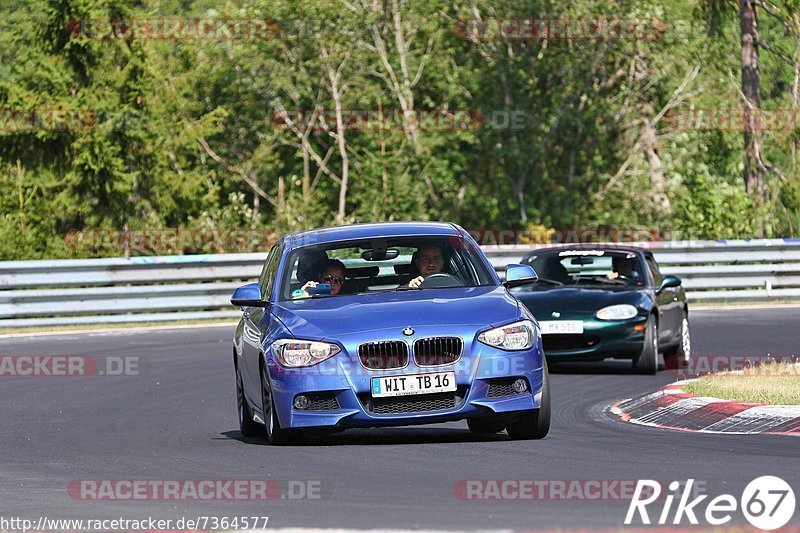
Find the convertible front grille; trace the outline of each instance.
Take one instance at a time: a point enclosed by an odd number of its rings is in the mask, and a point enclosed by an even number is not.
[[[368,395],[360,395],[360,399],[366,410],[371,414],[384,415],[425,412],[454,409],[463,405],[468,389],[467,387],[459,387],[457,391],[452,392],[381,398],[373,398]]]
[[[463,342],[461,338],[455,337],[435,337],[416,340],[414,347],[414,355],[416,363],[421,366],[431,366],[446,365],[454,363],[460,358],[463,348]]]
[[[377,370],[383,370],[401,368],[405,367],[408,363],[409,357],[408,345],[403,341],[383,341],[379,342],[367,343],[358,346],[358,356],[362,364],[365,368]]]
[[[575,350],[592,348],[598,344],[600,340],[597,336],[589,336],[581,334],[549,334],[542,336],[542,342],[545,353],[549,351]]]

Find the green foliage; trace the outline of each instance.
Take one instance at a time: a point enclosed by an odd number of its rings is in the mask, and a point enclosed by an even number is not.
[[[141,0],[36,0],[0,8],[0,110],[7,111],[0,126],[0,259],[229,251],[229,241],[247,250],[267,247],[276,234],[337,223],[342,196],[344,221],[451,220],[471,229],[562,228],[644,230],[703,238],[752,237],[763,221],[770,236],[792,236],[800,233],[800,135],[792,129],[761,132],[765,164],[772,166],[770,203],[758,206],[742,189],[742,132],[674,130],[667,117],[697,110],[740,108],[738,19],[734,2],[718,0],[555,2],[547,0],[512,2],[382,2],[326,0]],[[240,40],[141,39],[91,39],[69,34],[79,20],[160,18],[272,19],[281,29],[266,39]],[[645,39],[465,39],[464,19],[656,20]],[[799,107],[792,97],[795,70],[777,55],[762,50],[762,104],[767,110]],[[24,130],[8,124],[8,111],[67,114],[84,118],[83,128]],[[762,17],[762,33],[775,49],[795,58],[800,39],[774,17]],[[383,112],[392,124],[336,127],[336,106],[349,118]],[[799,10],[794,0],[780,5],[776,15],[789,21]],[[259,237],[245,242],[225,238],[238,230]],[[304,116],[300,123],[286,124],[282,110]],[[440,118],[420,124],[408,117],[426,113]]]
[[[763,216],[755,207],[752,200],[739,187],[729,184],[718,178],[718,177],[692,177],[684,183],[685,187],[675,201],[675,230],[680,239],[693,239],[711,236],[720,239],[739,239],[752,237],[756,231],[757,223]]]

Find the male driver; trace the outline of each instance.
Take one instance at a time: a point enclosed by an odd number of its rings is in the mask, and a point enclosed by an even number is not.
[[[415,266],[421,275],[413,279],[408,283],[408,287],[413,288],[418,288],[427,277],[441,272],[444,265],[444,259],[442,251],[440,247],[431,245],[420,246],[416,253]]]
[[[636,269],[634,259],[626,257],[614,257],[612,260],[612,265],[613,271],[605,276],[609,279],[614,279],[633,280],[638,279],[639,275]]]

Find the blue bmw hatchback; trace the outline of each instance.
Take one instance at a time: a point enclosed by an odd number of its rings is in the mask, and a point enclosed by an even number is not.
[[[549,379],[537,321],[507,288],[536,282],[536,272],[528,265],[508,265],[505,280],[503,284],[473,239],[458,225],[443,223],[378,223],[327,228],[288,235],[279,240],[268,255],[258,282],[238,288],[230,301],[244,310],[234,336],[233,353],[240,428],[243,436],[265,435],[272,445],[290,444],[306,434],[321,434],[355,427],[378,427],[436,423],[466,419],[472,432],[495,433],[506,430],[513,439],[539,439],[548,434],[550,421]]]

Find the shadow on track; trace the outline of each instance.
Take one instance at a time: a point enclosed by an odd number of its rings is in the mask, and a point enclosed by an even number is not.
[[[387,445],[410,444],[439,444],[489,442],[514,442],[505,433],[489,434],[473,434],[468,429],[430,428],[411,427],[407,426],[394,428],[357,428],[322,436],[312,436],[306,437],[295,446],[334,446],[357,445]],[[213,440],[233,440],[252,445],[267,446],[266,440],[258,438],[244,437],[237,429],[221,433],[225,438],[218,437]]]
[[[619,360],[605,359],[607,360],[592,362],[555,362],[548,360],[549,369],[551,374],[586,374],[609,375],[637,375],[632,366],[630,360]],[[659,365],[659,369],[663,369],[663,365]]]

